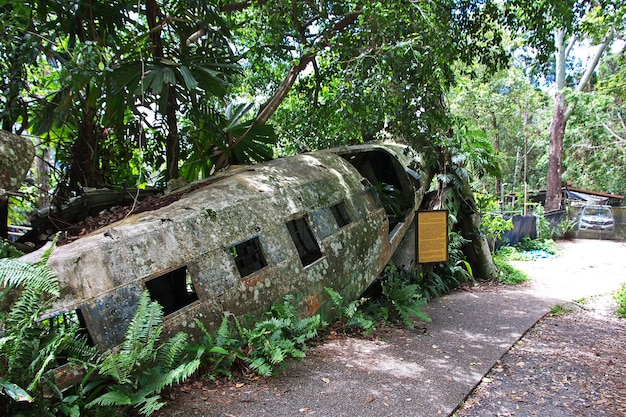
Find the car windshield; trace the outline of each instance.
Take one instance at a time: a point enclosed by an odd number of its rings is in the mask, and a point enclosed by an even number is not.
[[[608,217],[612,217],[611,212],[609,209],[602,207],[590,207],[584,209],[583,214],[585,216],[589,216]]]

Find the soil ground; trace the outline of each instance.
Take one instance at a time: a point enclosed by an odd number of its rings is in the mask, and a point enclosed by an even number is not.
[[[586,240],[559,243],[562,262],[518,263],[518,267],[527,271],[535,279],[530,285],[536,288],[560,293],[572,300],[544,317],[497,363],[456,412],[455,416],[540,416],[559,417],[582,416],[626,416],[626,320],[615,315],[617,304],[610,291],[611,285],[601,278],[611,275],[626,281],[626,271],[622,257],[626,256],[626,247],[623,243]]]
[[[613,297],[606,295],[584,300],[581,306],[573,304],[563,305],[564,309],[544,317],[500,360],[456,412],[456,416],[547,416],[551,417],[590,416],[626,416],[626,330],[626,320],[614,317]]]
[[[431,323],[415,329],[380,328],[375,339],[332,338],[307,352],[307,359],[299,364],[293,364],[281,377],[254,381],[223,381],[219,383],[198,379],[178,386],[169,393],[171,403],[155,415],[159,417],[178,416],[246,417],[267,416],[345,416],[358,417],[451,415],[460,417],[521,416],[567,417],[574,416],[626,416],[626,319],[618,319],[614,313],[616,306],[611,294],[626,278],[626,244],[617,242],[579,240],[559,242],[559,258],[516,263],[533,278],[531,282],[514,288],[499,286],[477,286],[434,301],[431,309],[445,312],[440,323]],[[500,346],[496,357],[484,360],[472,359],[472,355]],[[450,395],[460,379],[476,381],[465,385],[468,389],[459,395]],[[467,363],[449,366],[462,357]],[[531,316],[535,318],[527,324],[519,323]],[[498,315],[505,316],[508,321],[498,321]],[[519,326],[521,333],[516,333],[515,326]],[[346,367],[353,370],[346,375]]]

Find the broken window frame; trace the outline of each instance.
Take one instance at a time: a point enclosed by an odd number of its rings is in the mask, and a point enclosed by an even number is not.
[[[315,236],[310,227],[306,216],[302,216],[291,220],[285,223],[289,233],[296,248],[303,266],[305,267],[315,262],[323,256],[320,246]]]
[[[163,307],[164,317],[177,312],[199,300],[199,297],[192,278],[187,266],[185,265],[144,281],[144,284],[150,295],[151,300],[156,301]]]
[[[228,248],[229,251],[235,262],[241,278],[244,278],[257,272],[265,268],[268,264],[259,236],[253,236],[251,238],[233,245]]]
[[[348,211],[346,206],[345,201],[340,201],[340,202],[329,207],[330,210],[337,224],[340,229],[352,223],[352,219]]]
[[[88,330],[86,321],[81,309],[80,307],[76,309],[62,312],[41,318],[38,322],[40,328],[47,334],[42,338],[50,337],[54,337],[54,333],[64,333],[66,329],[69,329],[77,325],[78,327],[77,335],[85,335],[88,346],[95,346],[92,338]],[[63,355],[63,352],[59,352],[56,357],[59,366],[62,366],[68,363],[68,358]]]

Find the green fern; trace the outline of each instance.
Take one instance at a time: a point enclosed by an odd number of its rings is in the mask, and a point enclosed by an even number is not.
[[[243,341],[242,349],[245,354],[244,360],[248,363],[251,369],[264,376],[275,375],[285,367],[287,359],[302,359],[305,355],[306,341],[317,336],[319,328],[325,325],[322,321],[320,315],[315,315],[301,320],[297,309],[293,302],[293,296],[287,295],[282,303],[273,304],[270,312],[266,313],[267,319],[256,322],[250,327],[243,327],[235,317],[237,327]]]
[[[24,253],[15,248],[15,247],[8,242],[3,240],[0,240],[0,259],[5,258],[16,258],[24,255]]]
[[[431,321],[430,317],[420,309],[427,304],[427,300],[423,298],[418,284],[411,284],[409,279],[404,278],[405,271],[401,271],[393,268],[387,272],[382,282],[383,294],[389,313],[388,321],[395,321],[398,317],[409,329],[414,327],[412,320],[414,317],[423,321]]]
[[[158,302],[150,300],[149,292],[145,291],[140,298],[137,309],[126,333],[124,341],[116,353],[108,353],[99,368],[100,376],[111,378],[112,382],[105,393],[88,403],[86,407],[133,407],[138,408],[141,414],[150,415],[165,404],[161,399],[160,394],[164,388],[183,381],[192,376],[201,364],[198,357],[188,360],[188,335],[179,333],[163,343],[159,343],[163,327],[163,310]]]
[[[58,297],[60,293],[59,284],[53,271],[40,262],[35,264],[16,259],[0,259],[0,286],[7,287],[16,287],[21,285],[29,288],[36,292],[40,292],[53,297]]]
[[[363,298],[346,303],[340,293],[330,288],[326,287],[325,289],[331,298],[332,306],[341,324],[344,331],[356,329],[367,335],[373,334],[376,329],[374,320],[368,317],[369,316],[358,308],[365,304],[367,300]]]
[[[204,335],[200,344],[193,347],[196,352],[196,357],[203,357],[203,361],[206,365],[204,376],[214,380],[219,376],[225,376],[230,379],[232,378],[232,369],[236,360],[242,360],[246,357],[240,350],[242,343],[240,339],[236,337],[230,325],[229,316],[227,313],[223,318],[221,323],[214,335],[209,332],[201,321],[196,319],[196,323],[202,331]]]
[[[35,415],[52,415],[61,408],[63,395],[59,388],[55,386],[53,370],[66,361],[73,361],[75,357],[87,361],[93,360],[96,352],[95,348],[88,346],[87,339],[80,332],[78,323],[61,318],[40,320],[44,313],[51,308],[52,302],[60,293],[58,282],[53,272],[45,264],[51,253],[53,245],[44,255],[40,263],[28,263],[18,259],[0,259],[0,286],[5,288],[0,294],[3,307],[0,311],[0,319],[2,335],[0,342],[0,373],[3,377],[0,392],[0,410],[10,414]],[[21,392],[20,397],[33,403],[28,405],[23,402],[14,402],[16,392]],[[53,396],[42,396],[44,389],[57,395]],[[51,320],[56,320],[54,327]]]
[[[195,351],[202,355],[208,369],[206,376],[212,379],[220,375],[232,378],[232,367],[238,367],[245,372],[251,372],[265,376],[275,375],[285,367],[288,359],[299,359],[305,356],[306,342],[318,335],[318,330],[326,325],[321,319],[320,315],[315,315],[310,317],[300,318],[292,296],[286,296],[283,302],[273,305],[270,311],[266,313],[267,319],[257,320],[251,317],[244,323],[229,313],[226,314],[215,334],[210,334],[201,322],[196,321],[205,335],[200,346],[193,347]]]

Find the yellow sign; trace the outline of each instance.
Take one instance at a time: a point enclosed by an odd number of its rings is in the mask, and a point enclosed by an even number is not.
[[[440,210],[438,211],[419,211],[417,214],[417,235],[418,257],[418,263],[441,262],[446,262],[448,259],[448,214],[447,210]]]

